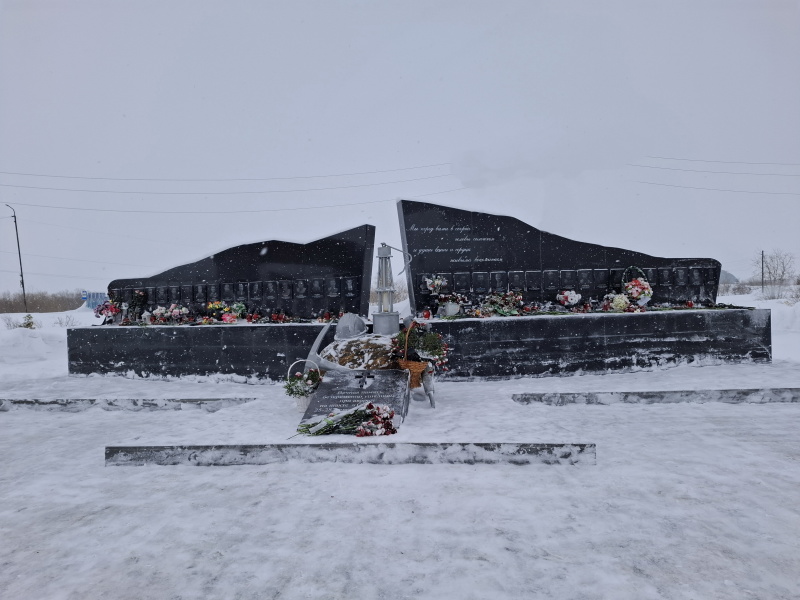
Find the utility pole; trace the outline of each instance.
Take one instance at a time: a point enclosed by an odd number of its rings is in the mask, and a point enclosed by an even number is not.
[[[764,250],[762,250],[761,253],[761,281],[762,295],[764,294],[765,280],[764,259]]]
[[[9,204],[4,204],[12,210],[15,228],[20,270],[20,281],[22,290],[25,312],[28,313],[28,309],[25,289],[24,282],[24,278],[21,258],[21,254],[18,230],[17,220],[15,210]]]

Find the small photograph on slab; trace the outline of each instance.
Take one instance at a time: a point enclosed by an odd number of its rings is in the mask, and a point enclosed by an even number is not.
[[[325,282],[324,278],[311,278],[310,281],[310,289],[309,294],[311,298],[315,299],[319,299],[324,297],[325,293]]]
[[[294,297],[298,299],[303,299],[308,297],[309,285],[309,281],[305,279],[298,279],[293,282]]]
[[[473,292],[477,294],[485,294],[489,292],[489,272],[474,272],[472,275],[472,284]]]
[[[508,290],[515,292],[520,292],[524,291],[525,287],[525,275],[523,271],[510,271],[508,274]]]
[[[179,304],[181,300],[180,295],[180,285],[169,285],[169,298],[170,304]]]
[[[207,286],[207,302],[216,302],[220,301],[219,284],[215,283],[208,283]]]
[[[277,300],[278,296],[278,281],[264,281],[263,294],[265,300],[272,301]]]
[[[560,270],[560,279],[561,283],[560,288],[563,290],[575,290],[577,286],[577,270]]]
[[[525,271],[525,283],[527,291],[536,292],[540,292],[542,288],[542,271],[538,270],[532,271]]]
[[[689,270],[690,286],[703,286],[704,280],[702,270],[700,267],[691,267]]]
[[[673,271],[673,282],[676,287],[686,287],[688,284],[688,268],[684,267],[676,267]]]
[[[595,289],[600,290],[607,290],[609,285],[610,273],[608,269],[593,269],[594,285]]]
[[[181,304],[185,305],[189,305],[194,303],[193,285],[180,285],[180,300]]]
[[[589,292],[594,289],[593,269],[577,269],[577,276],[578,280],[577,287],[578,290],[585,291]]]
[[[560,275],[559,271],[555,270],[544,270],[542,274],[543,276],[543,286],[544,290],[549,291],[555,291],[559,289],[560,283]]]
[[[508,291],[508,274],[504,271],[495,271],[490,273],[490,284],[492,292],[502,294]]]
[[[222,301],[227,302],[233,302],[235,299],[234,284],[230,282],[225,282],[227,283],[222,283],[222,288],[221,297]]]
[[[252,301],[258,301],[262,299],[263,291],[263,285],[261,281],[253,281],[248,284],[249,289],[248,291],[249,299]]]
[[[343,293],[344,296],[350,298],[355,297],[358,293],[358,283],[359,277],[342,277]]]
[[[169,302],[169,288],[166,286],[158,286],[156,289],[156,303],[161,306],[166,306]]]
[[[327,297],[332,298],[336,298],[340,297],[341,293],[341,279],[337,277],[329,277],[325,279],[325,293]]]
[[[237,282],[235,286],[235,298],[237,302],[246,302],[248,297],[248,286],[247,282]]]
[[[469,293],[470,289],[471,277],[471,273],[467,272],[459,272],[453,274],[453,291],[461,294]]]
[[[282,280],[278,282],[279,295],[282,300],[287,300],[292,298],[292,281],[286,280]]]
[[[667,267],[657,268],[658,274],[658,285],[666,287],[671,287],[673,284],[673,272],[672,268]]]

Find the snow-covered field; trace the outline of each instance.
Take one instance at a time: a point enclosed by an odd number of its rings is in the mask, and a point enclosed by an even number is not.
[[[588,391],[800,387],[800,306],[730,296],[719,301],[772,308],[774,363],[767,365],[684,366],[664,371],[465,383],[439,383],[436,410],[416,401],[394,441],[511,442],[596,442],[596,466],[282,464],[217,468],[169,467],[104,467],[106,445],[281,443],[293,434],[300,416],[278,385],[254,385],[216,378],[155,381],[108,377],[67,377],[66,330],[53,324],[58,315],[35,315],[44,327],[34,330],[0,330],[0,398],[214,398],[255,397],[259,400],[210,413],[202,410],[139,412],[92,409],[76,413],[39,411],[15,407],[0,416],[0,599],[384,598],[713,599],[800,599],[800,404],[720,404],[524,406],[512,402],[511,394],[534,391]],[[78,310],[68,314],[86,325],[95,322],[91,312]]]

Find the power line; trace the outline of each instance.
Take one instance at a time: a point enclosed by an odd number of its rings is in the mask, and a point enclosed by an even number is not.
[[[78,259],[59,257],[47,255],[41,255],[28,253],[24,253],[25,256],[37,257],[71,261],[76,262],[83,262],[109,265],[132,266],[137,267],[150,268],[150,265],[140,265],[125,263],[118,263],[103,261],[97,261],[82,259]],[[0,253],[5,253],[14,254],[13,252],[0,250]]]
[[[148,181],[171,182],[221,182],[244,181],[269,181],[326,178],[386,173],[444,166],[448,166],[452,163],[440,163],[429,165],[383,170],[337,174],[300,176],[261,178],[194,178],[122,178],[78,176],[30,173],[0,171],[0,174],[26,176],[51,178],[91,180],[114,181]]]
[[[234,210],[212,211],[159,211],[137,210],[104,209],[96,208],[68,207],[25,203],[15,202],[15,205],[56,209],[65,210],[71,210],[97,212],[156,214],[191,214],[195,215],[257,213],[291,211],[333,208],[346,206],[363,205],[387,202],[392,201],[389,199],[381,200],[318,206],[270,209]]]
[[[652,156],[647,156],[647,158],[666,160],[671,160],[693,162],[706,162],[710,163],[733,164],[760,165],[787,166],[800,166],[800,163],[782,163],[760,162],[727,161],[714,160],[692,159],[668,157]]]
[[[35,223],[58,228],[69,229],[91,233],[98,235],[108,235],[116,238],[121,237],[143,241],[150,243],[155,243],[168,244],[175,248],[174,242],[166,240],[151,239],[114,232],[99,230],[101,231],[89,229],[49,223],[26,218],[26,223]],[[179,246],[183,248],[188,246]]]
[[[718,171],[687,169],[657,166],[633,164],[628,163],[626,166],[641,168],[689,172],[703,173],[722,174],[747,175],[768,176],[800,177],[800,174],[767,173],[738,172]]]
[[[800,196],[800,193],[784,192],[755,191],[745,190],[736,190],[712,188],[677,185],[671,184],[650,182],[634,180],[636,183],[659,186],[679,188],[712,191],[716,191],[736,193],[757,194],[782,195],[795,196]]]
[[[42,273],[34,272],[26,272],[30,274],[43,276],[76,279],[80,279],[85,280],[85,279],[106,281],[110,281],[109,278],[104,277],[102,278],[98,277],[80,276],[73,276],[53,274]],[[0,269],[0,272],[13,273],[17,273],[16,271],[8,270],[4,269]]]
[[[241,191],[235,192],[158,192],[136,191],[104,190],[61,188],[7,184],[0,184],[0,187],[7,187],[25,189],[32,189],[52,191],[64,191],[73,192],[96,193],[129,194],[152,195],[236,195],[303,192],[369,187],[419,181],[436,178],[449,177],[449,174],[377,183],[302,189],[282,190]]]

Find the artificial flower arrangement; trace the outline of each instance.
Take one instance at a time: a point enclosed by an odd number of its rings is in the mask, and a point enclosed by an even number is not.
[[[437,301],[440,305],[447,303],[455,303],[461,305],[466,305],[471,303],[468,297],[464,295],[459,293],[454,292],[452,293],[444,294],[440,294],[436,297]]]
[[[98,305],[94,308],[94,313],[96,317],[102,316],[106,318],[106,321],[113,317],[121,312],[120,304],[114,301],[108,300]]]
[[[561,305],[567,307],[572,307],[578,304],[581,300],[582,296],[573,290],[565,290],[557,294],[556,298]]]
[[[358,437],[383,436],[397,433],[392,420],[396,414],[389,406],[366,403],[344,411],[329,414],[318,421],[302,423],[298,426],[297,432],[309,435],[320,435],[335,434],[354,435]]]
[[[175,324],[181,324],[187,319],[190,312],[188,308],[176,304],[172,304],[168,307],[158,306],[149,314],[149,321],[154,324],[166,324],[170,323]]]
[[[320,370],[316,369],[310,369],[304,374],[299,371],[289,377],[284,385],[284,389],[287,395],[297,398],[303,398],[307,397],[317,389],[322,379],[322,374]]]
[[[653,295],[653,290],[649,283],[644,278],[636,278],[624,283],[624,289],[625,293],[633,303],[635,302],[642,306],[649,302]]]
[[[496,315],[503,316],[515,316],[523,314],[523,296],[517,292],[511,291],[502,294],[489,294],[484,300],[480,309],[480,316],[486,316]]]
[[[234,314],[238,318],[244,318],[247,312],[247,308],[245,304],[241,302],[234,302],[229,308],[230,313]]]
[[[392,340],[391,354],[396,360],[407,361],[430,361],[437,368],[447,371],[449,347],[440,334],[432,331],[426,325],[413,321],[409,327],[400,331]],[[406,336],[408,340],[406,345]]]
[[[443,277],[439,275],[434,275],[433,278],[425,278],[426,285],[433,295],[437,297],[441,294],[443,289],[447,284],[447,280]]]

